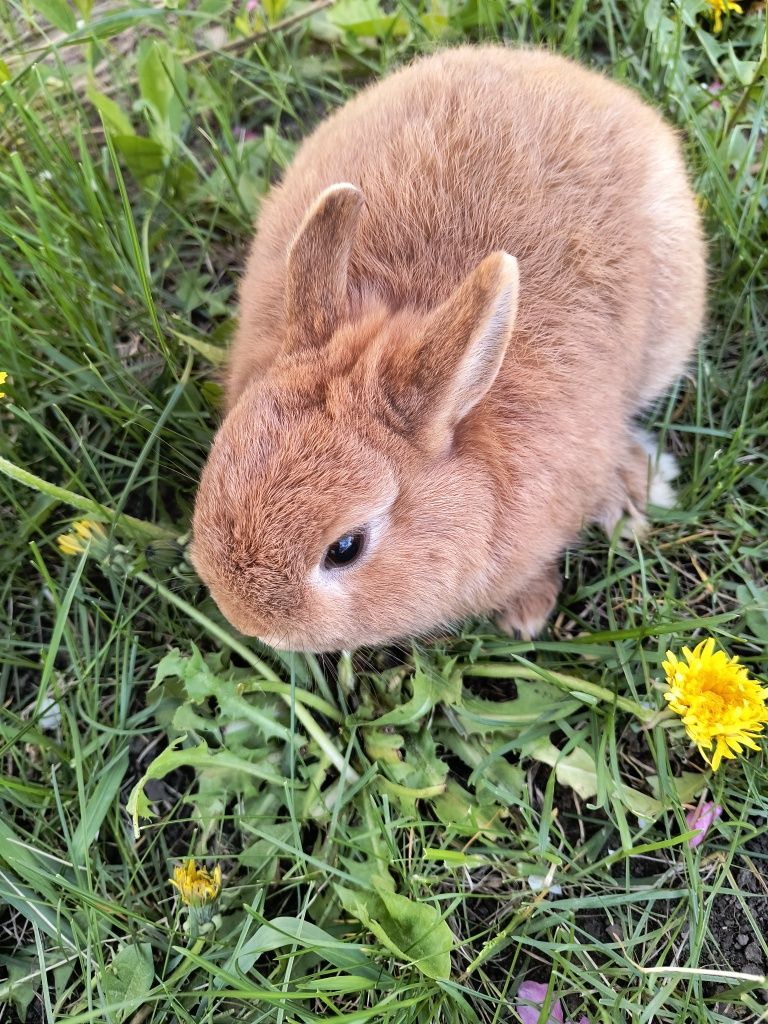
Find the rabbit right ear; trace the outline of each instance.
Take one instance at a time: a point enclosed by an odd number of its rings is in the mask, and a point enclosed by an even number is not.
[[[291,349],[307,346],[318,347],[326,343],[334,331],[348,316],[347,269],[357,226],[364,201],[361,191],[351,184],[341,183],[330,186],[320,194],[309,209],[289,249],[287,265],[286,300],[286,315],[288,331],[287,347]]]

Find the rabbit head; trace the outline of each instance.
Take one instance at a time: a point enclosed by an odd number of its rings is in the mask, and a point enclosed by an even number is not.
[[[482,406],[504,359],[517,308],[518,277],[516,259],[500,251],[485,258],[442,304],[431,310],[390,309],[380,297],[350,287],[348,269],[364,201],[357,187],[338,184],[324,191],[309,209],[288,253],[285,289],[285,342],[268,371],[246,388],[223,420],[202,476],[194,512],[192,558],[223,614],[242,632],[281,648],[318,651],[353,648],[427,632],[474,609],[493,572],[497,517]]]

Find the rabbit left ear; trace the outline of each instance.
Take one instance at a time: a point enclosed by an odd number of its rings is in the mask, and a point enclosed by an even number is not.
[[[356,230],[364,202],[362,192],[353,185],[341,183],[330,186],[320,194],[309,209],[289,249],[287,265],[286,298],[286,315],[288,328],[287,349],[309,346],[318,347],[326,343],[337,327],[348,317],[347,270]]]

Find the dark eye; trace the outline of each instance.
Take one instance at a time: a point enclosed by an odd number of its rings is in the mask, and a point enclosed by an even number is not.
[[[329,568],[349,565],[359,557],[365,547],[365,531],[361,529],[348,533],[337,540],[327,549],[324,561],[324,567]]]

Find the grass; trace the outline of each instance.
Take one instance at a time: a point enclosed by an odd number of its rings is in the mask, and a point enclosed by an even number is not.
[[[0,675],[0,1019],[9,1021],[424,1022],[512,1022],[521,980],[549,981],[571,1020],[681,1023],[768,1020],[768,774],[763,751],[711,775],[671,720],[658,718],[660,662],[666,650],[711,634],[760,675],[768,647],[768,190],[766,13],[756,3],[713,33],[705,1],[402,3],[381,8],[366,0],[313,4],[272,0],[253,13],[223,0],[143,8],[63,0],[10,0],[0,19],[0,366],[8,372],[0,435],[2,665]],[[535,644],[511,642],[480,621],[429,649],[326,659],[279,656],[232,635],[185,562],[185,538],[197,476],[218,417],[217,369],[232,326],[233,289],[260,198],[322,114],[409,56],[462,38],[538,42],[595,65],[638,89],[680,126],[710,236],[711,304],[706,339],[691,375],[650,420],[682,462],[679,507],[659,514],[643,545],[625,545],[592,533],[566,557],[566,586],[551,629]],[[223,893],[209,913],[193,913],[177,901],[167,879],[188,854],[223,869]],[[64,557],[54,540],[82,512],[114,526],[83,555]],[[688,847],[684,808],[707,792],[724,814],[701,847]]]

